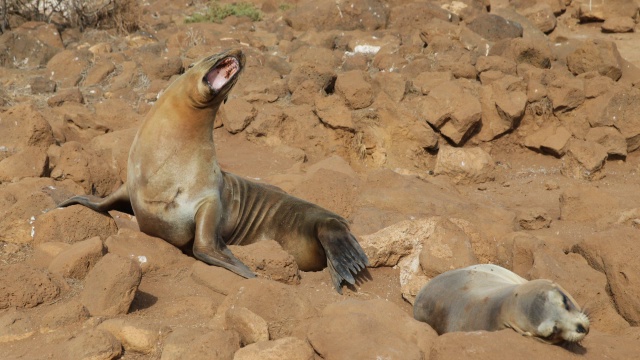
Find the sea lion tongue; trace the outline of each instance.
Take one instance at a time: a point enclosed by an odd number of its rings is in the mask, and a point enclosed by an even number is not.
[[[240,69],[240,65],[238,60],[234,57],[230,56],[225,58],[220,61],[209,71],[205,77],[207,82],[209,86],[212,90],[217,91],[221,90]]]

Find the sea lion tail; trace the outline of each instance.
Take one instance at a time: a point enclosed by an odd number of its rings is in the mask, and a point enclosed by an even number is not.
[[[341,283],[344,280],[351,284],[355,283],[354,275],[356,275],[364,269],[369,263],[368,258],[345,222],[335,218],[328,218],[317,223],[317,236],[325,252],[327,259],[327,266],[332,278],[332,282],[337,292],[342,294]]]

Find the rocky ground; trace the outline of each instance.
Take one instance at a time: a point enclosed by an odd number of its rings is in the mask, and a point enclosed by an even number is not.
[[[66,28],[60,32],[54,25],[10,19],[11,29],[0,35],[0,351],[5,359],[493,359],[534,358],[632,359],[640,352],[640,184],[640,39],[635,32],[640,1],[543,0],[451,1],[356,0],[348,2],[251,0],[264,14],[259,22],[231,15],[220,23],[184,23],[185,17],[203,10],[207,3],[152,0],[142,5],[140,32],[122,35],[112,30]],[[219,117],[215,136],[220,163],[225,170],[275,185],[347,217],[370,259],[372,268],[341,296],[332,289],[327,271],[303,273],[274,240],[231,250],[260,275],[248,281],[219,268],[207,266],[163,241],[138,232],[135,219],[124,213],[99,214],[78,205],[53,211],[55,204],[73,193],[106,196],[126,180],[127,153],[139,124],[161,91],[195,59],[233,46],[244,49],[248,65]],[[519,336],[513,331],[437,334],[427,325],[411,319],[411,303],[422,284],[445,270],[478,263],[496,263],[528,279],[547,278],[558,282],[590,313],[591,331],[579,347],[552,346]]]

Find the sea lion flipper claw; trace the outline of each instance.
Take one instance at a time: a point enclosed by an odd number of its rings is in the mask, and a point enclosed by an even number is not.
[[[325,252],[327,259],[327,264],[334,286],[339,293],[341,293],[341,284],[343,280],[351,284],[355,284],[355,276],[368,265],[368,258],[355,238],[350,232],[346,224],[339,220],[334,218],[328,218],[317,225],[317,236]]]
[[[220,203],[213,201],[207,201],[198,208],[195,219],[196,226],[196,230],[193,247],[193,253],[196,258],[210,265],[220,266],[246,278],[253,278],[257,276],[243,263],[235,257],[226,245],[223,239],[218,233],[220,218]]]

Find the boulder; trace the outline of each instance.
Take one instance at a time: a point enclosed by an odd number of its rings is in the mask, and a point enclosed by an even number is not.
[[[563,158],[562,168],[561,171],[563,175],[577,179],[593,180],[601,178],[604,176],[601,171],[604,165],[608,155],[607,150],[601,145],[597,143],[576,139],[572,139],[567,148],[567,152]]]
[[[244,347],[238,350],[234,355],[234,360],[311,360],[315,359],[315,352],[308,342],[294,337],[286,337],[272,341],[262,341]]]
[[[586,72],[597,71],[600,75],[607,76],[616,81],[620,78],[622,74],[621,57],[614,42],[601,39],[591,39],[586,41],[572,53],[567,56],[567,67],[575,76]]]
[[[444,82],[432,89],[427,96],[419,100],[417,107],[420,114],[429,124],[438,129],[441,133],[455,144],[460,145],[469,137],[481,120],[482,112],[482,108],[477,96],[474,92],[474,88],[470,83],[463,80],[455,80],[457,81]]]
[[[104,251],[102,240],[98,236],[82,241],[75,243],[58,254],[51,262],[48,268],[50,272],[65,278],[71,278],[80,280],[84,279],[87,274],[100,259],[103,255]]]
[[[85,285],[81,295],[81,302],[88,310],[92,316],[113,316],[122,315],[127,313],[140,283],[142,274],[140,266],[136,260],[124,258],[118,255],[112,254],[106,254],[91,270],[87,275],[85,279]]]
[[[46,302],[54,300],[61,294],[61,284],[49,275],[44,272],[21,263],[15,263],[17,264],[5,265],[0,268],[2,275],[0,279],[0,309],[15,308],[32,308]]]
[[[434,172],[438,175],[447,175],[455,184],[461,184],[482,183],[494,179],[493,169],[495,168],[494,162],[490,155],[479,147],[469,148],[455,148],[448,146],[442,146],[439,151],[436,160],[436,164]]]

